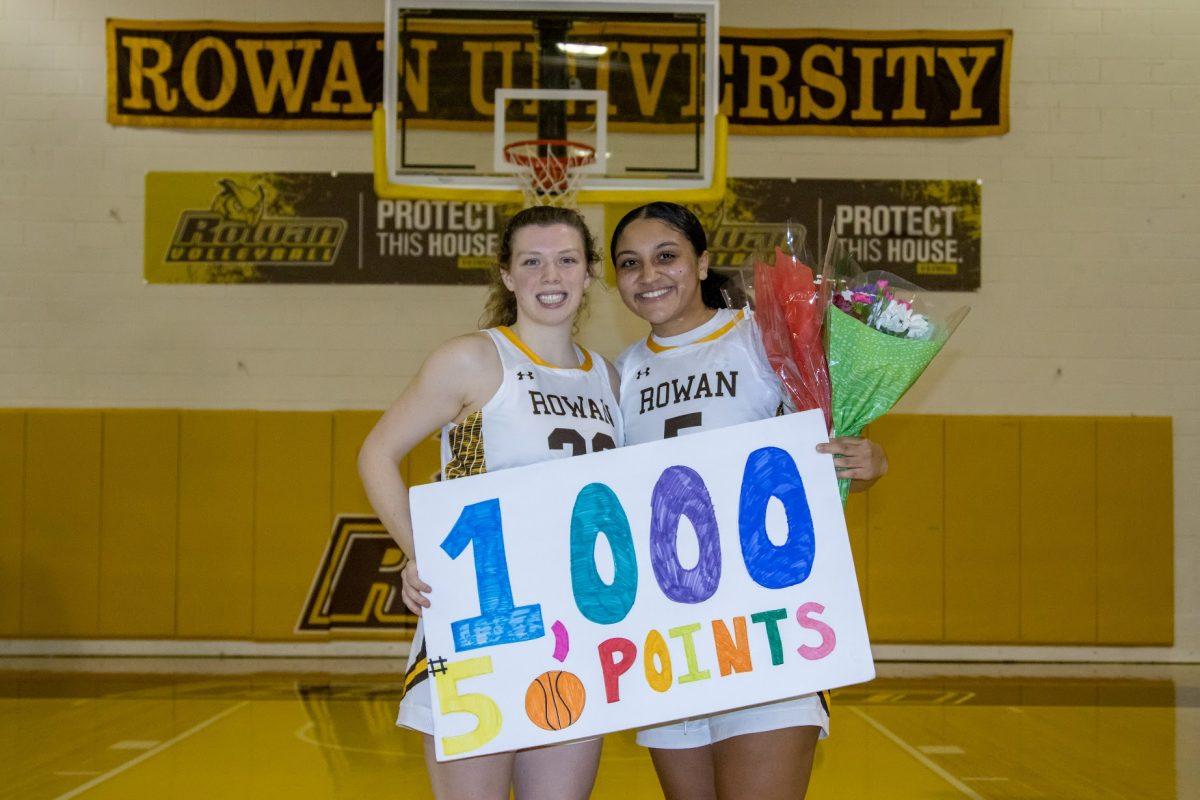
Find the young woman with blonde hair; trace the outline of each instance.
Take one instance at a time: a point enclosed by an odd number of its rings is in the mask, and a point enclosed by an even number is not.
[[[436,595],[420,578],[414,552],[406,490],[396,467],[409,451],[436,430],[442,430],[442,476],[451,479],[619,446],[623,437],[616,397],[618,386],[615,370],[600,356],[572,342],[573,328],[598,262],[591,233],[576,211],[538,206],[515,214],[505,229],[482,330],[452,339],[433,350],[416,376],[367,437],[359,454],[359,471],[370,500],[379,517],[409,560],[403,569],[403,601],[418,616]],[[584,799],[591,793],[602,745],[599,739],[445,762],[434,759],[433,720],[423,630],[419,624],[412,647],[397,724],[424,733],[426,765],[436,798],[508,799],[512,788],[517,798]],[[584,399],[600,412],[581,416],[557,415],[550,398]]]

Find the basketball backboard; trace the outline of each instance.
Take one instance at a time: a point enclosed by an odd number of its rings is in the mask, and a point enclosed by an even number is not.
[[[384,197],[446,198],[522,202],[517,173],[521,165],[512,155],[514,142],[537,141],[532,157],[592,152],[590,157],[569,159],[584,180],[577,201],[581,203],[624,202],[656,198],[698,203],[724,194],[724,125],[717,115],[718,0],[411,0],[386,0],[384,102],[375,119],[376,192]]]

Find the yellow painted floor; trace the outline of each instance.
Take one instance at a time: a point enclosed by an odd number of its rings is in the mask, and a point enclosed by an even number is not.
[[[358,662],[359,674],[343,660],[331,671],[295,673],[205,674],[206,669],[228,672],[240,667],[215,660],[132,661],[0,660],[0,798],[171,798],[176,799],[307,798],[429,798],[417,736],[393,727],[400,676],[378,672],[379,662]],[[1200,667],[1144,668],[880,665],[881,677],[870,684],[834,693],[832,737],[820,745],[809,797],[815,800],[901,800],[967,798],[1200,799]],[[595,798],[660,798],[650,761],[629,733],[607,737]]]

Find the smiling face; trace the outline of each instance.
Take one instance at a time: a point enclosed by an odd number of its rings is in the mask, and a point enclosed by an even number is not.
[[[512,255],[507,268],[501,271],[501,278],[506,288],[515,295],[519,320],[545,326],[554,326],[572,323],[591,279],[583,238],[571,225],[558,223],[550,225],[526,225],[513,232]]]
[[[655,335],[670,336],[688,331],[707,320],[712,312],[704,306],[699,285],[708,273],[708,253],[697,254],[687,237],[680,231],[659,219],[644,217],[632,221],[625,227],[615,245],[613,256],[619,292],[628,309],[650,324]]]

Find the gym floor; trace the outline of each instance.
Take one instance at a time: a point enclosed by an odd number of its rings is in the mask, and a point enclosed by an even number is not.
[[[418,735],[393,727],[400,679],[390,660],[254,661],[243,659],[26,659],[0,660],[0,798],[290,798],[429,798]],[[819,746],[809,799],[902,800],[965,798],[1141,799],[1200,798],[1200,666],[887,664],[873,683],[834,692],[832,737]],[[651,763],[630,732],[608,736],[594,798],[660,798]]]

